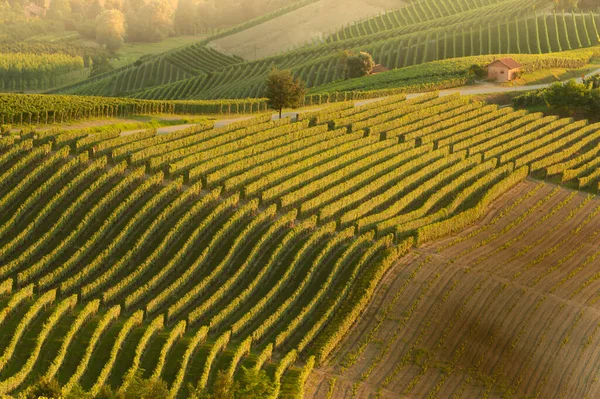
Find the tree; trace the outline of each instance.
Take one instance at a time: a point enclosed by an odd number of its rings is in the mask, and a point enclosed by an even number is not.
[[[600,88],[596,88],[596,89],[591,90],[590,97],[590,106],[591,110],[590,112],[597,120],[600,115]]]
[[[546,91],[544,95],[545,100],[548,106],[561,114],[573,116],[573,115],[586,113],[590,111],[591,104],[590,97],[590,90],[583,84],[576,83],[575,80],[569,80],[563,84],[558,82],[550,86]]]
[[[371,55],[365,52],[360,52],[359,54],[353,55],[347,59],[348,70],[348,74],[349,78],[356,78],[368,75],[371,73],[375,64]]]
[[[137,11],[132,11],[127,14],[127,20],[128,28],[127,35],[128,41],[151,42],[156,42],[165,38],[173,33],[173,6],[169,0],[151,0],[141,5]]]
[[[71,13],[71,6],[69,0],[53,0],[50,4],[47,14],[48,17],[52,19],[64,19],[69,17]]]
[[[274,68],[270,73],[267,79],[266,85],[267,87],[265,95],[269,100],[269,104],[273,109],[278,110],[280,119],[282,116],[282,110],[287,107],[294,108],[301,106],[304,102],[306,92],[304,82],[299,79],[294,79],[294,78],[290,70],[281,70]]]
[[[342,74],[345,79],[362,77],[370,74],[374,67],[375,63],[371,55],[365,52],[356,53],[351,51],[346,50],[341,53],[339,57],[339,65],[342,71]]]
[[[96,42],[106,47],[110,52],[116,52],[123,44],[126,30],[125,27],[125,18],[122,12],[118,10],[106,10],[97,18],[96,33]]]
[[[593,89],[599,89],[600,87],[600,74],[596,74],[583,79],[583,84]]]
[[[469,69],[469,74],[479,79],[482,79],[486,77],[487,73],[487,69],[478,64],[473,64]]]
[[[198,30],[198,25],[199,21],[198,14],[198,4],[196,0],[179,0],[174,18],[174,24],[176,33],[181,35],[190,34],[196,34]]]
[[[100,390],[94,399],[117,399],[117,396],[110,386],[106,385],[105,385],[100,388]]]
[[[218,370],[217,376],[213,385],[213,397],[216,399],[234,399],[236,391],[239,389],[239,385],[233,382],[229,377],[225,370]]]
[[[89,77],[93,77],[104,73],[112,71],[114,69],[107,57],[98,56],[96,57],[92,57],[92,69]]]
[[[124,393],[117,395],[118,399],[162,399],[168,397],[169,391],[166,381],[161,380],[143,379],[141,371],[138,371],[132,379],[127,389]]]
[[[55,379],[51,379],[41,378],[32,388],[30,392],[27,397],[32,399],[36,399],[40,397],[55,398],[61,397],[62,394],[60,385]]]
[[[191,384],[188,385],[188,390],[190,393],[189,399],[236,399],[236,393],[239,389],[239,384],[238,384],[231,380],[226,371],[222,370],[219,370],[212,386],[212,393],[210,393],[208,389],[197,389]]]
[[[93,396],[87,392],[77,383],[76,383],[65,396],[61,396],[62,398],[67,399],[92,399]],[[93,399],[98,399],[97,397]]]
[[[236,390],[235,399],[259,399],[271,397],[275,390],[273,383],[269,378],[264,370],[257,371],[253,369],[247,369],[242,366],[239,389]]]
[[[124,3],[123,5],[123,0],[106,0],[105,3],[104,8],[107,10],[116,10],[123,11]]]
[[[84,13],[87,18],[93,20],[97,18],[105,9],[105,1],[103,0],[93,0],[91,1],[86,3],[84,7]]]

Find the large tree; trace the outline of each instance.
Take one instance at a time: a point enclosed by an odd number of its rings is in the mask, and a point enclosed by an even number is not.
[[[61,19],[68,18],[71,14],[71,6],[69,0],[52,0],[49,7],[47,14],[48,17],[54,19]]]
[[[90,19],[94,19],[98,17],[105,9],[105,1],[103,0],[93,0],[89,2],[88,1],[84,8],[86,17]]]
[[[265,95],[269,100],[269,104],[271,108],[278,110],[280,119],[282,116],[282,112],[283,108],[296,108],[302,105],[304,102],[306,92],[304,82],[299,79],[294,79],[294,78],[290,70],[281,70],[274,68],[270,73],[267,79],[266,86],[267,86]]]
[[[200,23],[200,19],[198,13],[198,4],[197,0],[179,0],[176,11],[175,10],[174,22],[175,32],[180,35],[184,35],[188,34],[192,35],[197,33]]]
[[[125,18],[122,12],[118,10],[107,10],[98,16],[96,28],[96,40],[99,44],[104,45],[109,51],[116,52],[123,44],[126,31],[125,24]]]
[[[133,10],[127,14],[128,31],[127,33],[128,41],[149,42],[156,42],[162,40],[173,33],[173,16],[174,10],[173,6],[169,0],[149,0],[141,5],[137,11]]]

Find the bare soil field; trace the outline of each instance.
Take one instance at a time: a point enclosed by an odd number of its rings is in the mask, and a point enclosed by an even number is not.
[[[248,60],[252,60],[270,56],[317,39],[321,38],[345,25],[377,14],[384,11],[401,7],[405,3],[398,0],[321,0],[290,13],[266,22],[257,26],[212,42],[210,46],[221,52],[237,55]]]
[[[600,236],[600,199],[587,194],[529,180],[518,185],[499,200],[483,220],[459,234],[420,247],[402,259],[384,278],[366,312],[325,366],[312,372],[307,385],[306,398],[596,398],[600,397]]]

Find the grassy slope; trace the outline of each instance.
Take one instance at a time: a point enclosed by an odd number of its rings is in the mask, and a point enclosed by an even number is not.
[[[405,2],[396,0],[350,0],[342,2],[338,0],[321,0],[293,12],[279,17],[245,31],[216,40],[211,43],[214,48],[225,53],[231,53],[250,60],[271,56],[315,40],[320,40],[331,32],[347,24],[384,11],[400,7]]]
[[[133,63],[141,57],[144,56],[154,55],[172,50],[176,48],[193,44],[203,39],[203,36],[197,36],[189,35],[187,36],[169,37],[157,43],[127,43],[117,52],[118,59],[112,61],[113,66],[117,68]]]

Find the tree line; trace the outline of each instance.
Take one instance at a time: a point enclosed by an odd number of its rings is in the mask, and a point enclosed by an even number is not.
[[[0,42],[12,40],[18,41],[32,35],[62,30],[78,32],[84,38],[94,40],[111,51],[117,51],[125,42],[158,42],[170,36],[205,34],[237,24],[290,4],[292,0],[178,0],[32,0],[0,0],[0,20],[11,24],[15,28],[22,31],[19,35],[8,35],[4,38],[0,31]],[[24,11],[32,3],[48,9],[42,17],[29,19],[24,17]],[[39,27],[33,32],[27,32],[35,27]]]

